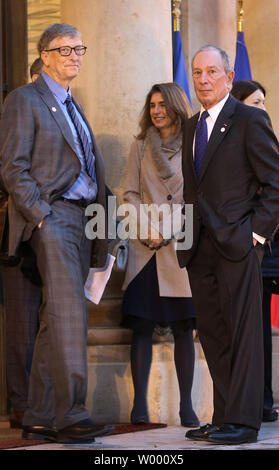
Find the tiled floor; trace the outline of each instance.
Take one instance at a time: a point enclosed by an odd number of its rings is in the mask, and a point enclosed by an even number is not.
[[[263,423],[259,434],[258,443],[229,446],[208,444],[204,442],[196,442],[185,439],[185,433],[188,429],[178,426],[169,426],[165,428],[144,431],[133,433],[121,434],[97,438],[94,443],[85,445],[65,445],[48,443],[41,445],[22,447],[13,450],[73,450],[81,450],[102,451],[109,455],[108,451],[144,450],[149,451],[168,451],[172,450],[183,451],[204,450],[208,451],[213,450],[279,450],[279,421],[272,423]],[[97,456],[101,452],[96,452]],[[3,428],[3,422],[0,427]]]

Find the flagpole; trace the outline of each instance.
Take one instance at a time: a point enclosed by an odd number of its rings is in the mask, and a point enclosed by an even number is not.
[[[180,30],[181,24],[181,11],[180,6],[182,0],[172,0],[173,10],[172,8],[173,20],[173,78],[174,82],[178,83],[184,90],[188,98],[190,104],[191,106],[191,100],[186,69],[184,57],[183,53],[183,49]]]
[[[244,38],[244,29],[243,25],[244,21],[244,10],[243,6],[244,2],[243,0],[238,0],[237,19],[237,33],[236,50],[235,67],[235,72],[234,81],[241,80],[251,80],[252,78],[251,70],[250,65],[249,58]]]
[[[173,0],[173,8],[172,12],[174,17],[174,31],[180,31],[181,21],[181,11],[180,7],[181,3],[181,0]]]
[[[237,32],[243,32],[243,28],[244,14],[243,4],[243,0],[239,0],[238,3],[238,15],[237,28]]]

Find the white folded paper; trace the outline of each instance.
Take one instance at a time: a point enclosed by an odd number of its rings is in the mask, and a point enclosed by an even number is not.
[[[87,298],[94,303],[97,304],[99,303],[101,299],[107,283],[110,277],[112,269],[115,259],[115,257],[108,253],[107,261],[105,266],[101,268],[90,268],[88,276],[85,285],[84,289],[86,298]]]

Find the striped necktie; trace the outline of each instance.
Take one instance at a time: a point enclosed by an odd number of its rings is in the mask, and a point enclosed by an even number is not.
[[[194,165],[198,179],[200,178],[201,169],[202,163],[206,148],[207,144],[208,138],[207,126],[206,119],[209,115],[208,111],[203,111],[203,112],[197,124],[196,128],[195,141],[194,164]]]
[[[69,114],[77,132],[78,137],[82,148],[84,157],[86,169],[89,176],[96,182],[95,165],[95,159],[90,142],[87,136],[83,126],[80,121],[74,107],[71,96],[68,94],[65,102]]]

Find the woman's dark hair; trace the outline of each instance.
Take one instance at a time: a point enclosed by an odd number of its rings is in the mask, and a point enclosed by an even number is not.
[[[169,83],[162,83],[153,85],[146,98],[145,104],[142,111],[139,123],[140,131],[136,138],[140,140],[145,139],[148,128],[153,125],[150,115],[150,103],[152,95],[159,92],[161,93],[164,100],[168,116],[173,120],[173,122],[177,121],[176,132],[175,134],[178,135],[183,121],[192,116],[192,110],[188,99],[182,87],[176,83],[171,82]]]
[[[40,75],[42,72],[43,63],[41,59],[42,58],[38,58],[34,60],[34,61],[30,67],[30,75],[31,79],[34,74],[36,74]]]
[[[241,80],[234,82],[231,92],[232,96],[233,96],[237,99],[242,102],[249,96],[257,90],[260,89],[265,97],[266,93],[266,92],[264,88],[259,82],[252,80]]]

